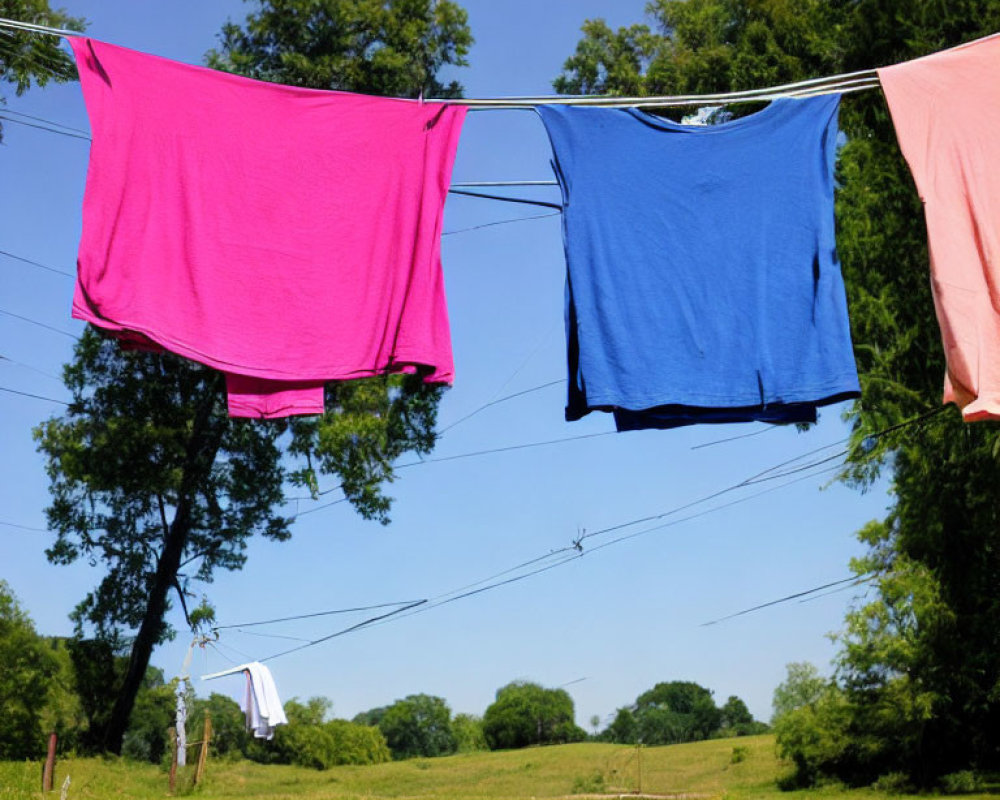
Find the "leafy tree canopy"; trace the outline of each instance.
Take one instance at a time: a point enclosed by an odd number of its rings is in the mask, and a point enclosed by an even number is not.
[[[422,694],[416,694],[397,701],[383,710],[376,726],[381,730],[395,759],[403,759],[419,756],[430,757],[449,754],[456,750],[456,742],[452,726],[450,709],[443,698]]]
[[[573,701],[564,689],[546,689],[537,684],[524,681],[516,681],[498,689],[495,701],[486,709],[483,719],[484,734],[491,749],[510,749],[542,744],[562,743],[586,739],[586,733],[575,725]]]

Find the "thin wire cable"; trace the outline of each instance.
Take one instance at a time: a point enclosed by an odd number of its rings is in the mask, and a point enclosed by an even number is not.
[[[252,622],[213,626],[212,630],[223,630],[233,628],[243,628],[313,618],[317,617],[350,613],[361,611],[366,611],[412,604],[419,601],[409,600],[382,603],[378,604],[341,609],[322,611]]]
[[[562,206],[556,203],[525,198],[519,198],[500,195],[481,193],[459,188],[449,188],[449,193],[459,195],[483,199],[487,199],[520,204],[525,204],[556,209],[561,212]]]
[[[4,107],[1,112],[4,114],[17,116],[45,123],[49,125],[59,127],[69,131],[81,134],[89,137],[89,132],[85,130],[77,128],[40,117]]]
[[[370,619],[329,635],[294,648],[274,654],[262,660],[269,660],[304,649],[354,631],[400,619],[532,577],[564,565],[583,556],[635,538],[705,516],[823,474],[838,471],[842,465],[838,464],[782,483],[693,514],[604,542],[585,551],[581,544],[586,535],[577,539],[571,547],[561,548],[499,573],[494,578],[521,569],[527,566],[557,557],[559,560],[520,574],[476,588],[458,589]],[[940,407],[870,435],[881,436],[921,422],[941,412]],[[620,529],[639,522],[660,518],[693,505],[689,503],[669,512],[614,526],[592,533],[596,535]],[[814,464],[802,468],[814,468],[827,462],[830,458],[824,458]],[[715,493],[710,497],[717,497],[733,488],[740,488],[741,484]],[[467,586],[474,587],[492,579],[488,578]],[[757,476],[768,475],[774,469],[761,472]],[[801,460],[801,456],[786,463],[794,463]]]
[[[549,213],[513,218],[490,222],[468,227],[443,232],[442,236],[453,235],[478,230],[485,228],[519,222],[548,218],[562,215],[560,210]]]
[[[240,628],[233,628],[234,632],[240,633],[244,635],[265,638],[281,639],[286,640],[304,642],[309,642],[310,640],[306,638],[284,635],[272,634],[250,631],[246,631]]]
[[[840,85],[850,87],[866,81],[865,89],[878,86],[876,70],[870,69],[810,79],[757,89],[702,95],[683,95],[650,97],[584,96],[534,96],[475,98],[424,98],[421,102],[473,106],[481,108],[530,107],[541,104],[565,104],[615,106],[688,105],[718,103],[753,102],[778,96],[786,96],[801,92],[834,91]],[[0,27],[4,27],[64,37],[81,35],[80,31],[73,31],[0,17]]]
[[[442,435],[458,425],[490,407],[549,387],[566,383],[564,379],[559,379],[492,400],[484,404],[460,418],[451,423],[438,433]],[[536,348],[529,357],[528,360],[537,352],[538,348]],[[509,382],[509,379],[500,388],[501,391]],[[524,367],[523,363],[518,371]]]
[[[52,380],[57,381],[62,384],[62,378],[54,374],[15,359],[0,354],[0,360],[8,363],[36,373]]]
[[[767,425],[765,428],[748,433],[725,438],[711,441],[693,446],[689,449],[696,450],[706,448],[738,440],[755,437],[768,432],[781,428],[783,426],[775,425]]]
[[[66,130],[62,130],[48,126],[23,120],[15,119],[0,112],[0,118],[8,122],[38,129],[72,138],[91,141],[91,137],[88,135],[77,134]]]
[[[237,661],[231,658],[224,653],[222,651],[215,642],[210,642],[205,643],[210,647],[221,657],[230,664],[234,665],[238,663]]]
[[[260,660],[262,663],[327,641],[363,628],[368,626],[380,620],[383,620],[418,606],[426,603],[426,600],[420,600],[396,610],[374,617],[318,639],[310,641],[305,644],[268,656]]]
[[[34,33],[46,34],[63,37],[70,36],[82,36],[81,32],[64,29],[0,17],[0,27],[3,27],[28,31]]]
[[[802,604],[815,601],[832,595],[841,593],[855,587],[871,582],[879,577],[877,574],[867,578],[858,579],[855,583],[819,594],[799,600],[799,603]]]
[[[0,526],[8,527],[26,531],[48,533],[48,529],[23,525],[21,524],[0,520]]]
[[[857,583],[859,576],[854,576],[827,583],[804,591],[800,591],[780,598],[756,605],[728,615],[700,624],[699,627],[706,627],[715,625],[728,620],[752,613],[759,610],[801,598],[832,587],[839,586],[849,583]]]
[[[66,406],[70,406],[69,402],[54,398],[40,395],[0,386],[0,391],[7,393],[60,404]]]
[[[54,327],[42,322],[8,311],[4,309],[0,309],[1,314],[35,325],[68,337],[74,340],[79,339],[76,335],[61,329]]]
[[[0,254],[7,257],[47,271],[66,276],[72,278],[76,277],[74,273],[44,264],[40,262],[20,256],[5,250],[0,250]]]

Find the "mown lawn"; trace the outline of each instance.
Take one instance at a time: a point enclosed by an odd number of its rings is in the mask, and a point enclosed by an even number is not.
[[[198,798],[273,798],[277,800],[347,800],[355,798],[426,798],[433,800],[489,800],[567,797],[572,795],[611,796],[636,792],[639,787],[639,760],[634,748],[610,744],[583,743],[496,753],[479,753],[432,759],[419,759],[367,767],[339,767],[324,772],[287,766],[263,766],[246,762],[209,762],[206,779],[191,796]],[[778,790],[775,781],[789,769],[776,758],[772,736],[758,736],[643,749],[641,753],[641,785],[642,793],[722,800],[801,800],[836,797],[845,800],[889,797],[873,790],[845,790],[835,787],[791,793]],[[167,774],[156,766],[106,759],[64,759],[57,764],[54,798],[68,775],[68,799],[132,798],[142,800],[167,797]],[[38,800],[41,768],[38,762],[16,763],[0,763],[0,800]],[[998,794],[962,795],[967,800],[997,800]],[[733,764],[734,747],[745,748],[745,759]]]

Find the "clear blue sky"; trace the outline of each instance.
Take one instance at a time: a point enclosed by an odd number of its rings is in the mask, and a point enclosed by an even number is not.
[[[443,696],[456,712],[482,713],[499,687],[517,678],[568,688],[576,703],[578,723],[609,715],[658,681],[693,680],[713,690],[718,702],[739,694],[758,718],[769,719],[771,694],[789,661],[809,660],[826,670],[834,650],[825,634],[838,629],[855,590],[774,607],[708,628],[699,623],[846,576],[848,559],[862,551],[852,534],[868,520],[882,515],[889,501],[881,487],[865,495],[833,484],[826,473],[695,519],[598,550],[612,535],[592,538],[583,558],[522,581],[310,648],[270,662],[282,697],[324,695],[343,718],[418,691]],[[245,570],[222,574],[206,589],[223,624],[440,595],[567,545],[579,534],[667,511],[846,436],[839,405],[822,410],[821,423],[805,435],[783,428],[697,450],[699,445],[764,429],[762,425],[712,426],[614,435],[611,417],[595,414],[578,423],[563,422],[564,387],[560,384],[489,407],[445,433],[429,463],[398,472],[391,526],[362,521],[345,502],[301,517],[288,543],[253,542]],[[442,248],[458,378],[440,407],[442,429],[492,400],[564,378],[563,298],[564,264],[557,216],[448,234]],[[466,4],[475,41],[468,68],[454,71],[469,96],[543,94],[575,46],[583,20],[600,15],[616,26],[642,20],[644,0],[469,0]],[[89,143],[7,123],[0,158],[0,249],[71,272],[74,264]],[[199,64],[225,19],[241,20],[248,7],[237,0],[150,2],[61,0],[69,14],[87,17],[93,37],[182,61]],[[1,525],[0,572],[43,634],[69,634],[68,614],[100,576],[99,566],[51,566],[43,555],[52,535]],[[550,179],[549,149],[538,117],[524,110],[471,112],[462,135],[454,180]],[[48,482],[30,430],[61,406],[0,392],[0,522],[43,528]],[[54,398],[69,397],[56,376],[71,354],[71,338],[6,316],[0,318],[0,386]],[[69,316],[73,280],[0,256],[0,308],[78,335],[82,326]],[[194,675],[274,653],[297,642],[227,630],[216,648],[195,654]],[[9,97],[9,108],[86,129],[88,124],[77,84]],[[446,205],[446,232],[545,211],[541,209],[452,196]],[[250,630],[313,640],[365,618],[356,614]],[[155,651],[153,661],[170,677],[178,673],[189,638],[184,634]],[[433,458],[605,432],[606,436],[435,463]],[[240,682],[225,678],[196,688],[240,696]],[[777,481],[720,498],[733,501],[783,482]]]

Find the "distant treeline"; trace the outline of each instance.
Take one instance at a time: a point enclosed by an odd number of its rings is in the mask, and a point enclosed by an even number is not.
[[[187,695],[189,741],[199,739],[206,713],[211,715],[213,734],[211,748],[216,757],[245,758],[264,763],[296,764],[321,769],[343,764],[370,764],[413,757],[431,757],[478,750],[509,749],[595,739],[623,743],[663,744],[761,732],[768,726],[754,720],[741,699],[731,696],[721,708],[715,705],[710,690],[691,682],[660,683],[617,712],[612,724],[599,733],[599,717],[591,718],[591,735],[576,724],[573,700],[564,689],[547,689],[533,682],[515,681],[500,688],[482,716],[452,713],[445,699],[419,693],[358,714],[351,721],[331,718],[331,702],[323,697],[284,703],[289,723],[278,727],[272,741],[256,739],[246,730],[245,717],[237,702],[219,693],[203,698]],[[0,707],[5,708],[6,724],[0,727],[0,760],[44,757],[47,733],[58,733],[61,752],[100,753],[117,686],[128,661],[106,642],[40,636],[6,584],[0,580]],[[167,682],[159,669],[149,668],[132,712],[121,752],[125,757],[159,764],[170,757],[169,728],[175,725],[177,681]]]

